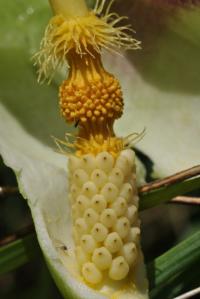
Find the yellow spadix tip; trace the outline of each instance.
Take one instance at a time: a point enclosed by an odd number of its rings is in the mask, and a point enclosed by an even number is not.
[[[127,17],[120,17],[115,13],[109,12],[113,1],[111,1],[106,8],[106,0],[97,0],[93,10],[89,11],[83,7],[83,1],[77,2],[75,6],[69,3],[75,2],[77,1],[55,1],[51,0],[53,9],[56,14],[50,21],[46,29],[45,34],[42,40],[39,52],[34,56],[35,62],[39,67],[38,76],[39,82],[43,79],[49,78],[51,79],[56,69],[62,64],[67,62],[69,53],[74,52],[82,57],[86,55],[94,56],[94,53],[101,53],[102,48],[112,51],[115,51],[121,49],[140,49],[140,42],[131,36],[134,31],[127,25],[120,26],[119,23]],[[68,6],[63,5],[65,2],[69,2]],[[77,7],[78,3],[81,5],[80,9]],[[60,6],[55,4],[59,2]],[[77,15],[76,11],[80,11]],[[82,10],[83,14],[80,13]]]

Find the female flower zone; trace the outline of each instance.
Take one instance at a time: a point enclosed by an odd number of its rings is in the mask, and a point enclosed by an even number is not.
[[[89,294],[98,294],[97,298],[147,298],[147,283],[145,275],[142,252],[140,246],[140,230],[138,216],[138,200],[135,176],[135,168],[134,153],[129,147],[134,134],[125,138],[116,137],[113,130],[114,121],[123,114],[123,104],[122,93],[119,82],[114,76],[104,69],[101,59],[101,52],[103,48],[112,51],[119,49],[140,49],[140,42],[130,36],[133,31],[129,26],[119,25],[119,22],[126,18],[110,12],[112,1],[105,7],[105,0],[97,0],[94,10],[89,10],[83,0],[70,1],[66,0],[50,0],[55,15],[49,22],[42,41],[40,51],[34,56],[39,67],[39,81],[47,78],[51,79],[55,69],[66,62],[69,69],[69,76],[61,85],[59,91],[59,101],[61,113],[67,122],[74,124],[78,127],[78,133],[73,142],[62,142],[68,148],[69,162],[69,199],[71,203],[71,217],[73,242],[74,246],[67,254],[68,261],[65,265],[76,281],[80,281],[80,288],[77,292],[76,297],[84,298],[84,290],[89,290]]]

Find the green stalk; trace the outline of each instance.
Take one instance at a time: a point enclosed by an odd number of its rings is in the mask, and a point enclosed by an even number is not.
[[[17,268],[25,264],[31,260],[37,255],[39,248],[36,238],[36,234],[32,233],[31,234],[25,237],[11,243],[7,245],[0,247],[0,274],[3,274],[16,269]]]
[[[150,192],[140,195],[140,210],[144,210],[158,205],[166,202],[179,195],[183,195],[184,194],[200,188],[200,177],[196,177],[191,179],[168,186],[166,186],[157,190],[154,190]]]

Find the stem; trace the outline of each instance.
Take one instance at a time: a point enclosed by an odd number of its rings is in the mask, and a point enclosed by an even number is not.
[[[14,233],[0,240],[0,247],[2,247],[11,243],[21,238],[23,238],[29,235],[29,234],[34,232],[34,228],[33,224],[31,224],[22,229],[17,231]]]
[[[182,196],[178,196],[174,198],[168,203],[183,204],[187,204],[200,205],[200,198],[196,197]]]
[[[162,187],[171,185],[189,178],[191,178],[195,176],[200,175],[200,165],[196,165],[198,166],[195,166],[186,170],[182,171],[170,176],[163,179],[160,179],[142,186],[138,189],[139,193],[144,193],[149,192],[153,190],[158,189]]]
[[[84,0],[49,0],[51,6],[54,13],[54,14],[58,15],[60,14],[67,18],[70,17],[84,16],[88,13],[88,9]]]
[[[19,191],[17,187],[7,186],[4,187],[0,186],[0,197],[4,197],[17,194],[18,192],[19,194]]]
[[[157,189],[159,190],[154,190],[150,192],[146,193],[140,193],[140,210],[144,210],[145,209],[150,208],[168,201],[175,197],[192,191],[200,188],[200,177],[196,177],[189,180],[178,182],[168,186],[166,188],[165,184],[164,187]]]

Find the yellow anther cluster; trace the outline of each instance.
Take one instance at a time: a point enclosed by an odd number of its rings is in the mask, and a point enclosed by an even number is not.
[[[92,124],[102,124],[108,122],[112,122],[121,116],[123,111],[123,105],[122,94],[120,86],[118,80],[111,75],[107,75],[106,77],[97,79],[90,82],[86,82],[85,85],[80,86],[79,84],[75,84],[68,80],[64,81],[60,88],[60,93],[59,91],[61,113],[68,122],[76,122],[78,121],[80,125],[90,126]]]
[[[81,275],[82,275],[86,282],[95,285],[103,282],[104,278],[108,277],[113,280],[122,280],[126,278],[130,270],[134,270],[138,255],[140,230],[138,224],[137,208],[138,204],[138,199],[135,188],[135,177],[133,177],[134,167],[134,154],[131,149],[121,151],[119,155],[115,158],[109,153],[104,151],[96,155],[88,154],[81,157],[71,156],[69,163],[70,177],[69,181],[70,185],[70,197],[72,206],[73,236],[75,244],[75,252]]]
[[[111,5],[105,8],[105,3],[108,1],[103,0],[99,1],[96,1],[96,5],[93,11],[86,11],[84,15],[69,16],[63,9],[64,7],[55,10],[57,14],[50,20],[41,43],[41,49],[35,56],[36,63],[39,65],[39,81],[41,81],[43,77],[52,77],[53,73],[57,67],[64,63],[68,60],[68,53],[72,50],[80,56],[93,56],[93,50],[97,53],[101,53],[102,48],[110,49],[110,50],[119,48],[130,49],[140,49],[140,42],[135,39],[129,34],[131,30],[128,25],[121,26],[118,23],[127,17],[120,17],[115,13],[111,13],[109,12]],[[98,17],[97,15],[102,15],[102,17]]]

